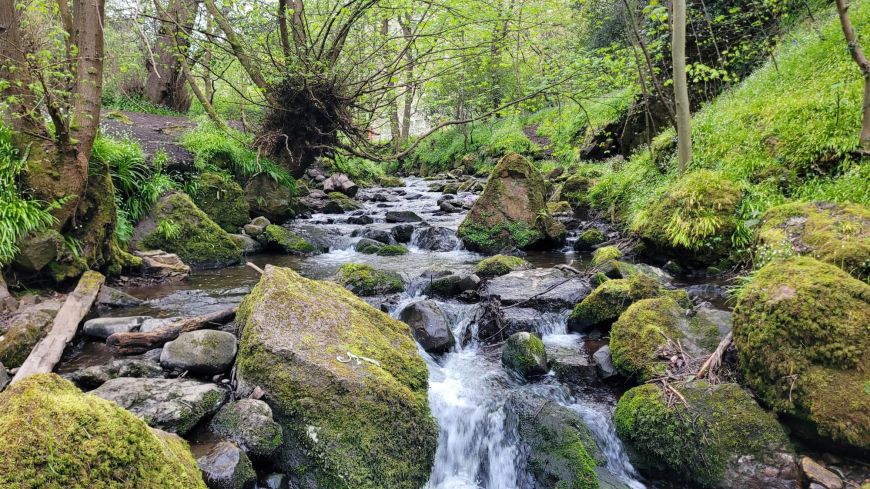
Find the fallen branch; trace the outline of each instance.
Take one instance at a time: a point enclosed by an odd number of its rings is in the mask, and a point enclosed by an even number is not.
[[[188,318],[181,319],[165,326],[146,332],[129,332],[115,333],[107,338],[106,343],[110,350],[115,354],[127,355],[140,354],[152,349],[159,347],[166,343],[175,339],[183,333],[201,329],[208,325],[216,325],[225,324],[235,318],[237,306],[233,306],[216,312]]]
[[[31,352],[17,372],[11,382],[14,383],[34,374],[52,372],[55,366],[60,360],[66,346],[74,337],[81,322],[90,310],[105,280],[103,275],[94,271],[87,271],[81,277],[75,290],[69,295],[54,319],[51,330],[46,337],[41,340]]]
[[[721,341],[717,347],[707,360],[702,365],[696,374],[696,378],[702,378],[709,372],[712,376],[721,364],[722,358],[725,352],[731,344],[733,340],[732,334],[730,331]]]

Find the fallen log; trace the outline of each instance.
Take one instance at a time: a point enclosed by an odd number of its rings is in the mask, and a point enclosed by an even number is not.
[[[103,275],[94,271],[87,271],[82,276],[74,291],[69,295],[54,319],[51,330],[35,347],[18,370],[11,382],[14,383],[36,373],[47,373],[52,372],[55,366],[60,360],[66,346],[74,337],[81,322],[90,310],[105,280]]]
[[[733,337],[732,332],[729,332],[720,342],[715,350],[703,364],[696,374],[696,378],[704,378],[705,375],[714,376],[721,364],[724,353],[733,342]]]
[[[225,324],[234,319],[237,309],[237,305],[219,311],[194,317],[184,318],[148,332],[123,332],[113,334],[107,338],[106,343],[113,354],[128,355],[140,354],[152,349],[160,347],[164,344],[177,338],[180,334],[204,328],[209,325],[216,325]]]

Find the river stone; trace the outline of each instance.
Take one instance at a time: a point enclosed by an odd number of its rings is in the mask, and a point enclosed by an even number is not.
[[[272,224],[270,220],[264,216],[259,216],[249,221],[251,222],[247,224],[242,228],[247,235],[255,238],[261,234],[262,234],[265,229],[268,225]]]
[[[141,272],[144,277],[159,281],[174,281],[183,279],[189,275],[191,270],[189,266],[182,262],[178,255],[160,250],[153,250],[143,251],[137,250],[132,253],[142,260]]]
[[[818,484],[827,489],[842,489],[844,484],[841,478],[811,458],[806,456],[802,456],[800,461],[800,465],[803,472],[810,481]]]
[[[362,225],[366,225],[371,224],[375,221],[373,218],[367,215],[360,215],[358,216],[351,216],[347,218],[347,223],[349,224]]]
[[[283,439],[281,427],[274,421],[271,408],[263,400],[249,399],[240,399],[221,408],[211,421],[209,428],[212,432],[234,442],[248,453],[254,456],[268,456],[281,445]]]
[[[598,376],[603,380],[609,379],[617,375],[618,373],[612,361],[611,350],[609,345],[604,345],[593,354],[593,359],[596,365]]]
[[[97,305],[103,307],[116,308],[137,306],[141,304],[143,301],[135,297],[122,291],[106,285],[102,285],[97,298]]]
[[[9,383],[11,379],[9,375],[6,370],[5,366],[0,362],[0,391],[2,391]]]
[[[318,481],[320,487],[374,489],[393,489],[419,487],[428,481],[439,432],[428,406],[428,370],[406,325],[373,308],[338,284],[306,279],[292,270],[267,265],[258,283],[240,305],[237,321],[243,332],[236,366],[240,393],[250,392],[258,385],[265,393],[265,399],[284,429],[284,445],[275,468],[287,472],[295,482]],[[305,461],[306,473],[298,473],[300,458]]]
[[[501,360],[503,365],[509,370],[524,378],[528,379],[547,374],[547,356],[544,345],[540,338],[528,332],[519,332],[510,336],[502,348]]]
[[[373,254],[377,253],[380,249],[387,245],[375,240],[367,238],[361,238],[354,247],[355,251],[366,254]]]
[[[357,193],[359,189],[357,185],[346,175],[341,173],[334,174],[324,180],[322,184],[323,186],[323,191],[327,193],[336,192],[340,192],[350,197],[354,197]]]
[[[554,372],[559,380],[565,383],[577,386],[586,386],[594,383],[597,379],[596,367],[589,357],[582,345],[575,344],[573,345],[547,345],[546,350],[548,360],[550,360]]]
[[[249,255],[258,253],[262,251],[263,247],[259,242],[250,236],[246,234],[230,234],[230,237],[238,243],[241,247],[244,255]]]
[[[258,216],[265,216],[272,223],[279,224],[283,223],[294,216],[294,199],[292,191],[278,183],[266,173],[260,173],[249,180],[244,189],[245,193],[245,199],[250,207],[250,214]]]
[[[391,232],[384,230],[367,228],[369,229],[359,229],[354,231],[351,235],[353,237],[360,237],[376,241],[385,244],[393,244],[394,242]]]
[[[39,341],[47,334],[51,327],[57,310],[45,310],[34,307],[22,308],[9,318],[0,321],[0,361],[10,368],[19,367]],[[57,303],[58,309],[61,303]]]
[[[148,360],[134,359],[117,359],[105,365],[99,365],[82,368],[64,376],[83,389],[93,389],[112,379],[121,377],[138,378],[163,378],[163,370],[159,364]]]
[[[415,228],[415,224],[399,224],[393,227],[390,232],[397,243],[408,243],[411,241]]]
[[[499,298],[503,304],[508,305],[521,303],[525,306],[541,310],[555,311],[572,307],[590,293],[591,289],[587,280],[581,276],[556,268],[538,268],[534,269],[514,271],[502,276],[490,279],[480,292],[481,297]]]
[[[516,333],[524,331],[538,333],[541,322],[541,313],[535,309],[514,307],[505,309],[496,301],[484,305],[482,312],[478,315],[477,332],[477,340],[486,343],[497,343]]]
[[[165,344],[160,359],[161,365],[165,368],[186,371],[196,374],[215,374],[224,372],[231,367],[237,351],[237,341],[235,335],[224,331],[208,330],[198,330],[180,334],[178,338]]]
[[[424,220],[421,217],[412,211],[387,211],[385,214],[385,218],[386,222],[391,223],[405,223],[420,222]]]
[[[434,278],[426,285],[423,292],[428,296],[432,296],[446,298],[452,297],[462,292],[459,285],[463,278],[457,275],[452,274],[441,277]]]
[[[197,459],[197,464],[202,472],[203,478],[209,489],[242,489],[253,487],[256,481],[256,473],[250,460],[241,449],[232,442],[223,441],[214,445],[207,454]]]
[[[176,321],[183,319],[182,317],[171,317],[167,318],[149,318],[142,322],[142,323],[139,327],[139,332],[149,332],[161,328],[170,324]]]
[[[131,317],[113,317],[97,318],[86,321],[82,328],[83,333],[93,337],[105,339],[113,334],[132,331],[140,326],[149,317],[145,316],[133,316]]]
[[[456,236],[454,231],[449,228],[434,226],[418,229],[413,235],[412,243],[421,249],[433,251],[450,251],[456,249],[460,242]]]
[[[400,312],[399,319],[408,324],[415,339],[426,352],[433,353],[442,353],[448,351],[456,343],[451,330],[449,321],[437,302],[430,300],[423,300],[409,305]]]
[[[214,384],[185,379],[130,378],[123,377],[109,380],[90,393],[104,399],[112,401],[142,418],[150,425],[173,433],[184,434],[194,427],[200,420],[216,411],[225,401],[228,392]]]

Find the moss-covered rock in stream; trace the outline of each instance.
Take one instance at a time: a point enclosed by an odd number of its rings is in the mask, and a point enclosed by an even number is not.
[[[803,428],[839,443],[870,449],[870,365],[870,285],[854,278],[839,268],[808,257],[792,257],[785,260],[772,262],[760,269],[740,292],[734,312],[734,340],[745,382],[770,408],[800,420]]]
[[[223,229],[230,233],[238,233],[241,228],[250,221],[249,212],[250,208],[245,198],[244,191],[240,185],[227,176],[211,172],[205,172],[199,176],[196,192],[193,198],[195,204]]]
[[[531,268],[531,264],[522,258],[513,256],[499,254],[482,260],[477,264],[474,271],[478,276],[487,278],[499,276],[507,274],[513,271],[527,269]]]
[[[660,283],[644,274],[637,273],[624,279],[608,280],[602,283],[574,307],[568,319],[568,326],[572,331],[584,332],[594,327],[610,326],[631,304],[640,300],[663,296],[673,297],[684,309],[692,306],[685,291],[664,289]]]
[[[23,311],[4,319],[0,325],[0,363],[9,368],[19,367],[39,341],[47,334],[50,329],[57,311],[61,305],[57,302],[57,308],[49,309],[35,309]]]
[[[704,487],[742,488],[753,487],[798,489],[800,476],[788,438],[774,416],[761,409],[749,394],[737,385],[728,383],[712,385],[702,380],[691,383],[672,386],[684,397],[685,402],[671,392],[666,396],[657,384],[648,384],[633,388],[623,395],[617,404],[614,419],[617,432],[633,456],[631,462],[645,473],[681,479]]]
[[[195,267],[219,267],[239,263],[241,259],[242,249],[236,241],[193,203],[189,196],[180,192],[170,192],[159,199],[148,216],[137,225],[134,235],[134,242],[137,248],[148,250],[161,250],[176,254],[186,263]]]
[[[340,192],[329,192],[328,195],[329,200],[339,205],[342,210],[346,212],[349,211],[356,210],[362,207],[362,204],[355,200]]]
[[[840,204],[828,202],[787,203],[770,209],[762,216],[757,233],[756,265],[762,264],[772,259],[781,258],[793,255],[806,255],[837,266],[858,278],[866,281],[870,275],[870,210],[858,204]]]
[[[514,247],[522,249],[549,244],[563,242],[566,232],[565,227],[549,215],[546,205],[546,185],[538,170],[519,154],[513,153],[503,157],[493,171],[484,190],[458,229],[457,234],[469,249],[490,253],[495,253],[503,249]]]
[[[686,304],[678,304],[674,297],[667,296],[639,300],[628,307],[613,325],[611,330],[610,345],[613,363],[621,375],[632,378],[642,383],[661,376],[669,366],[671,356],[682,351],[694,358],[701,358],[710,353],[720,342],[720,332],[716,325],[699,314],[691,318],[686,316]]]
[[[605,246],[595,250],[592,256],[591,266],[595,267],[599,267],[612,260],[619,260],[623,255],[620,249],[615,246]]]
[[[574,174],[567,178],[562,184],[558,194],[558,198],[569,203],[573,209],[580,210],[588,208],[590,203],[588,195],[588,191],[592,184],[592,180],[589,176],[581,174]]]
[[[13,385],[0,395],[0,487],[61,489],[72,488],[122,488],[137,489],[145,487],[188,489],[206,487],[186,442],[177,436],[149,428],[146,423],[114,403],[81,392],[69,382],[53,374],[36,374]]]
[[[267,266],[258,283],[240,305],[237,320],[243,330],[236,367],[242,389],[262,388],[278,422],[284,427],[285,441],[278,465],[305,487],[316,483],[318,487],[368,489],[419,489],[429,478],[438,435],[437,426],[429,410],[427,394],[428,370],[406,325],[371,307],[338,284],[305,279],[290,269]]]
[[[578,237],[576,243],[575,241],[574,249],[578,251],[588,251],[593,249],[597,245],[604,242],[607,239],[603,232],[596,228],[592,227],[582,232]]]
[[[547,356],[543,342],[538,336],[527,332],[517,332],[510,336],[502,347],[501,358],[502,364],[520,377],[528,379],[546,374],[548,370]]]
[[[277,225],[269,224],[264,229],[263,233],[258,236],[258,241],[262,244],[264,248],[276,252],[282,252],[297,255],[304,255],[314,253],[316,250],[315,246],[308,242],[302,237],[286,228]]]
[[[295,216],[298,203],[294,191],[277,182],[267,173],[260,173],[249,180],[244,187],[245,198],[250,208],[251,215],[267,217],[272,223],[281,224]]]
[[[348,263],[341,266],[338,271],[335,280],[340,284],[358,296],[370,296],[402,292],[404,289],[404,281],[399,273],[377,270],[370,265],[362,264]]]
[[[711,265],[729,256],[731,249],[731,237],[737,226],[736,211],[741,199],[741,191],[735,183],[719,173],[707,170],[701,170],[685,175],[674,183],[664,195],[639,214],[632,224],[633,229],[652,248],[651,252],[663,253],[680,261],[693,265]]]

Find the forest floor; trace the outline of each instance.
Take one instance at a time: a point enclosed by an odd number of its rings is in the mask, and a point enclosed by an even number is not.
[[[548,157],[553,153],[552,142],[550,138],[538,134],[538,123],[533,125],[525,126],[523,132],[529,140],[536,144],[541,148],[541,152],[543,156]]]
[[[180,144],[179,139],[183,133],[195,127],[196,122],[184,116],[171,116],[132,112],[112,111],[107,114],[101,125],[105,134],[118,138],[127,138],[137,141],[141,146],[148,160],[161,149],[167,153],[168,159],[175,165],[181,165],[185,166],[193,164],[193,155]]]

